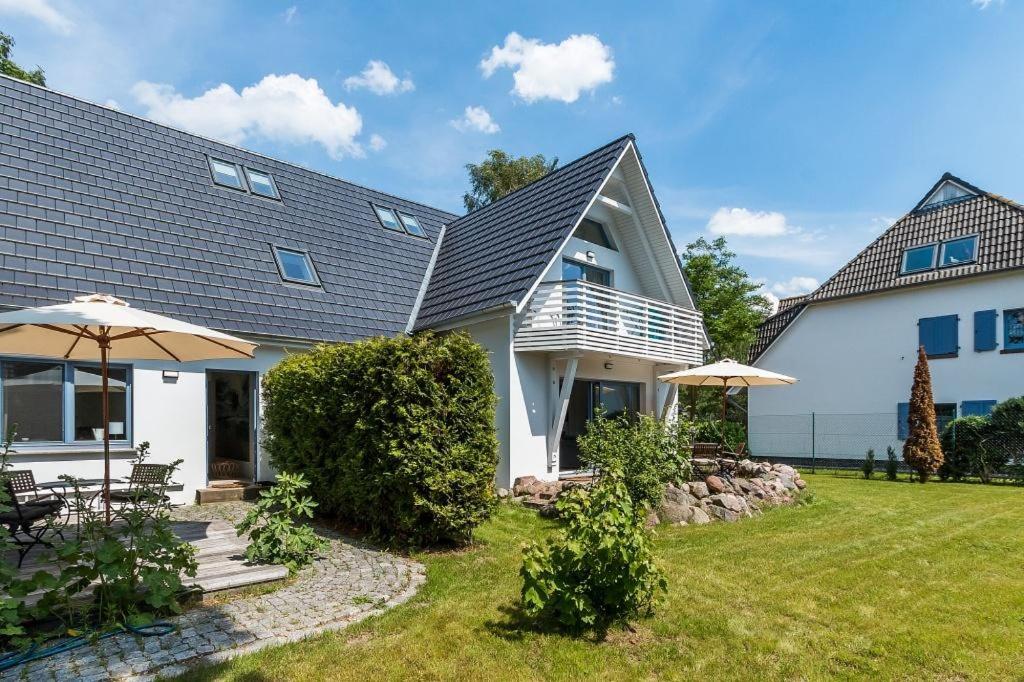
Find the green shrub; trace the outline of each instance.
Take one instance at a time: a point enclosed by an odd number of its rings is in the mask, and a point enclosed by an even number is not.
[[[1024,396],[1006,400],[996,405],[991,415],[990,453],[1002,463],[1002,468],[1013,478],[1019,481],[1024,479]]]
[[[895,449],[891,446],[887,446],[886,479],[892,481],[897,480],[898,474],[898,461]]]
[[[321,513],[340,517],[384,540],[417,545],[469,540],[475,527],[491,516],[496,506],[494,484],[497,462],[497,441],[494,424],[495,397],[487,353],[466,334],[454,333],[437,336],[430,334],[371,339],[351,344],[321,345],[308,352],[288,357],[268,372],[263,383],[265,444],[276,469],[305,475]]]
[[[862,471],[864,478],[870,480],[873,475],[875,467],[875,453],[873,448],[868,448],[865,458],[862,464]]]
[[[681,446],[675,427],[648,415],[641,415],[631,418],[623,416],[611,420],[600,414],[588,422],[585,433],[578,438],[580,457],[584,463],[594,467],[601,474],[612,470],[620,473],[635,506],[642,509],[653,507],[660,502],[667,482],[680,483],[689,480],[690,472],[689,452]]]
[[[526,548],[520,573],[523,580],[521,597],[525,612],[541,621],[571,631],[592,629],[602,630],[617,622],[625,622],[650,613],[658,597],[667,591],[666,579],[653,560],[650,535],[644,525],[644,515],[635,507],[619,472],[610,470],[592,488],[576,487],[561,496],[557,504],[561,518],[565,520],[565,528],[545,545],[534,543]]]
[[[262,491],[259,499],[236,527],[238,535],[249,534],[250,543],[245,551],[248,561],[285,565],[292,574],[322,555],[330,543],[318,535],[312,527],[302,522],[302,518],[312,518],[316,504],[311,497],[299,495],[310,485],[302,474],[294,475],[283,472],[277,474],[275,485],[268,490]]]
[[[981,416],[968,416],[952,420],[943,431],[941,441],[944,457],[944,462],[938,473],[942,480],[960,481],[975,473],[976,466],[984,461],[984,455],[980,454],[985,448],[985,442],[989,435],[989,419]]]
[[[680,420],[678,427],[683,437],[690,443],[696,442],[713,443],[722,443],[722,423],[720,419],[700,419],[698,420]],[[746,444],[746,430],[742,424],[734,422],[725,422],[725,443],[728,448],[733,451]]]

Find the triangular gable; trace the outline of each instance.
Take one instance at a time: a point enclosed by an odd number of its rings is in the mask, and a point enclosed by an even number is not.
[[[925,195],[911,211],[915,212],[938,207],[984,194],[984,191],[958,178],[947,171]]]
[[[417,329],[440,326],[501,306],[516,306],[524,300],[551,260],[578,224],[633,138],[627,134],[491,204],[456,220],[447,226],[439,255],[415,325]]]

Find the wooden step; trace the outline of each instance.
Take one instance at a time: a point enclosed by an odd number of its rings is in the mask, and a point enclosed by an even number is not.
[[[214,487],[203,488],[196,491],[196,504],[207,504],[221,502],[251,500],[257,499],[263,487],[255,484],[248,485],[222,488]]]

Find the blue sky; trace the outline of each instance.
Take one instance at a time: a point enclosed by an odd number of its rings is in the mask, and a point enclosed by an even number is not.
[[[133,3],[74,0],[0,0],[0,29],[16,36],[15,60],[45,67],[50,87],[235,142],[252,149],[460,213],[466,165],[495,146],[519,154],[543,153],[567,161],[626,132],[634,132],[678,246],[702,234],[724,234],[749,272],[778,296],[798,293],[823,280],[914,204],[946,169],[990,191],[1024,201],[1024,3],[1014,0],[935,0],[915,2],[703,2],[639,4],[617,3],[417,3],[217,2]]]

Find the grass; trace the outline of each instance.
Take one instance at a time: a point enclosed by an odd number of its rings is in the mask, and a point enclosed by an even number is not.
[[[479,531],[479,544],[462,552],[418,555],[428,568],[428,583],[411,602],[344,631],[250,655],[185,675],[187,680],[436,679],[609,679],[666,678],[751,679],[902,678],[951,680],[972,679],[1019,679],[1024,666],[1024,489],[960,484],[913,484],[820,475],[806,477],[815,496],[812,504],[779,509],[742,523],[659,529],[656,552],[670,579],[669,596],[656,615],[630,630],[613,631],[604,642],[538,633],[516,627],[520,547],[526,540],[547,535],[555,526],[526,510],[507,507]]]

